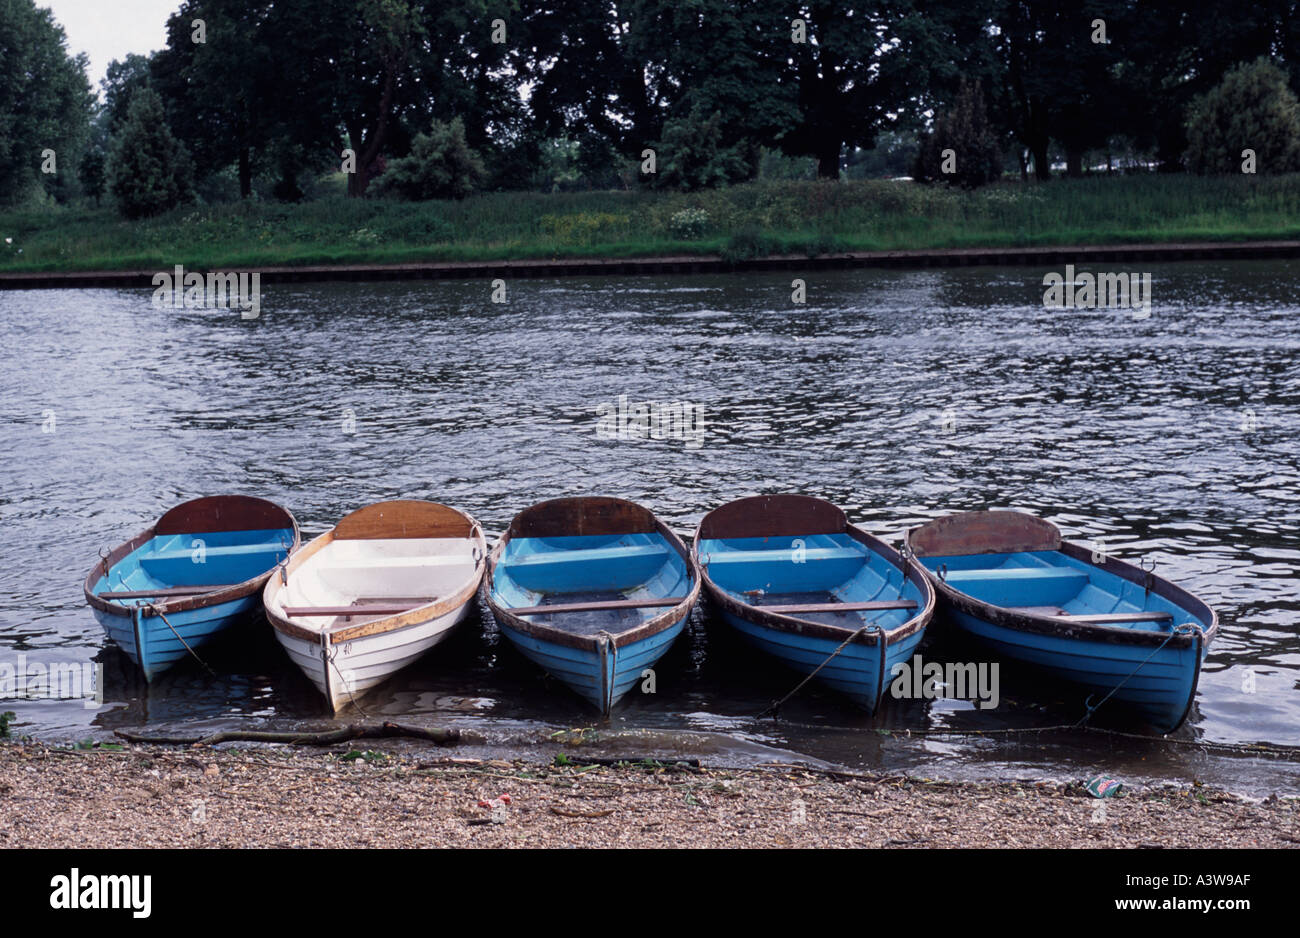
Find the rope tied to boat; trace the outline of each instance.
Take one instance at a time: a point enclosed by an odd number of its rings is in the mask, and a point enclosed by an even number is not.
[[[324,677],[328,698],[333,706],[332,695],[328,693],[329,683],[329,669],[332,668],[337,675],[342,686],[348,695],[349,701],[365,718],[369,716],[353,693],[347,677],[337,664],[338,648],[330,641],[330,634],[328,629],[321,629],[321,655],[324,668]]]
[[[883,675],[886,650],[885,634],[880,625],[870,621],[852,633],[821,663],[787,694],[759,713],[757,719],[771,714],[775,715],[786,702],[793,697],[808,683],[834,658],[860,635],[877,633],[877,640],[880,647],[881,669],[881,686],[877,693],[883,692]]]
[[[217,677],[216,673],[194,650],[185,640],[171,623],[158,603],[146,603],[141,606],[137,606],[137,610],[144,608],[150,609],[163,621],[186,650],[212,677]],[[143,657],[143,651],[138,649],[138,653]]]
[[[1086,712],[1073,726],[1081,726],[1089,720],[1095,711],[1103,705],[1148,663],[1176,636],[1182,634],[1191,634],[1201,631],[1199,627],[1189,622],[1171,629],[1169,634],[1143,661],[1118,684],[1114,687],[1095,705],[1091,703],[1093,695],[1089,695],[1085,701]]]

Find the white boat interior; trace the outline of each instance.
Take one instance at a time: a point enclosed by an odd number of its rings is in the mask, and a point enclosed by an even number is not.
[[[353,624],[394,615],[397,607],[413,608],[439,600],[463,588],[476,571],[473,551],[478,541],[471,538],[393,538],[389,539],[347,539],[330,541],[290,574],[287,586],[277,592],[272,602],[272,611],[308,629],[326,629],[336,624]],[[351,615],[285,615],[285,609],[357,606],[358,612]],[[365,613],[365,606],[383,607],[383,613]]]

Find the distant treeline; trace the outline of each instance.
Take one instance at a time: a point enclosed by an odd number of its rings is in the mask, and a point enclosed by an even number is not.
[[[165,49],[111,64],[96,102],[55,21],[30,0],[0,0],[0,44],[12,47],[0,108],[7,132],[0,144],[0,199],[13,204],[35,187],[58,201],[113,193],[127,214],[147,214],[198,195],[209,201],[254,196],[292,201],[310,194],[323,175],[345,170],[348,194],[389,193],[409,198],[456,197],[477,189],[604,189],[646,185],[693,191],[764,177],[903,175],[943,179],[939,163],[950,149],[975,184],[1004,171],[1045,180],[1058,165],[1072,177],[1094,168],[1229,171],[1246,147],[1259,155],[1259,172],[1294,170],[1300,153],[1290,140],[1300,68],[1300,0],[1177,2],[1164,0],[918,0],[778,2],[774,0],[457,0],[185,0],[169,20]],[[1255,125],[1228,127],[1234,111],[1264,108]],[[1235,68],[1239,77],[1215,105],[1206,98]],[[1197,141],[1198,120],[1224,138]],[[58,153],[57,174],[41,163],[47,148]]]

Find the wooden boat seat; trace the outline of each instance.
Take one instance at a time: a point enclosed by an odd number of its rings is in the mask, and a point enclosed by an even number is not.
[[[135,590],[103,592],[96,594],[99,598],[115,600],[150,598],[186,597],[202,595],[229,589],[239,584],[214,584],[212,585],[198,585],[179,587],[169,587],[150,590]]]
[[[508,608],[509,612],[517,616],[564,613],[675,606],[685,601],[686,597],[632,599],[550,604],[534,606]]]
[[[702,563],[709,565],[772,561],[780,561],[791,562],[795,555],[795,548],[780,548],[778,549],[709,551],[703,554]],[[853,559],[866,559],[866,554],[862,551],[848,547],[836,547],[832,548],[804,548],[800,554],[800,562],[833,561]]]
[[[322,576],[328,579],[330,575],[341,571],[404,568],[453,566],[460,565],[470,566],[474,562],[468,554],[449,555],[399,556],[395,557],[381,556],[366,559],[358,558],[337,562],[328,566],[323,565],[319,568]]]
[[[918,609],[918,602],[911,600],[890,600],[832,603],[784,604],[762,605],[754,606],[762,611],[782,614],[861,611],[907,609]]]
[[[987,581],[1059,579],[1077,581],[1082,585],[1089,578],[1084,571],[1060,567],[1000,567],[996,568],[962,569],[948,570],[945,579],[948,583],[967,583]]]
[[[285,553],[285,545],[269,542],[260,543],[203,548],[204,555],[211,558],[224,557],[232,557],[258,554]],[[182,560],[190,563],[197,548],[184,547],[164,550],[154,550],[140,554],[141,566],[147,565],[149,561],[171,561]],[[202,535],[196,535],[200,540]]]
[[[1123,613],[1089,614],[1075,615],[1067,614],[1056,617],[1067,621],[1098,624],[1136,622],[1151,622],[1174,621],[1174,616],[1171,612],[1155,611],[1140,611],[1142,612]]]
[[[665,544],[628,545],[613,547],[570,550],[547,552],[511,557],[505,564],[509,568],[544,566],[560,563],[589,563],[601,560],[662,557],[667,558],[669,551]]]
[[[396,597],[392,598],[359,598],[347,605],[319,606],[284,606],[281,611],[287,617],[345,616],[366,615],[396,615],[435,601],[437,597]]]

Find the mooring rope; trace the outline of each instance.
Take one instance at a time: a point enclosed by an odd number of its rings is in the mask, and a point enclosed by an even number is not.
[[[216,673],[190,646],[171,623],[159,605],[155,603],[150,603],[146,606],[158,615],[194,659],[213,677],[217,677]],[[138,652],[143,660],[143,650],[139,648]]]
[[[332,706],[333,702],[332,695],[328,693],[330,678],[328,669],[333,668],[349,698],[349,702],[365,717],[369,716],[353,693],[346,677],[339,668],[336,661],[338,650],[330,639],[330,633],[322,628],[321,635],[322,641],[321,656],[325,666],[324,679],[325,679],[327,695]]]
[[[1192,628],[1186,624],[1173,629],[1163,642],[1156,648],[1129,674],[1118,684],[1114,687],[1095,705],[1091,704],[1092,694],[1088,696],[1084,703],[1086,711],[1076,725],[1082,726],[1089,720],[1095,711],[1099,708],[1145,666],[1149,662],[1178,634],[1188,634]]]
[[[881,654],[885,653],[883,646],[884,638],[883,632],[876,623],[866,623],[847,637],[832,653],[786,695],[780,699],[772,703],[769,707],[757,714],[757,718],[761,718],[769,714],[775,714],[781,706],[794,696],[849,644],[861,634],[869,632],[880,632],[879,640],[882,644]]]

